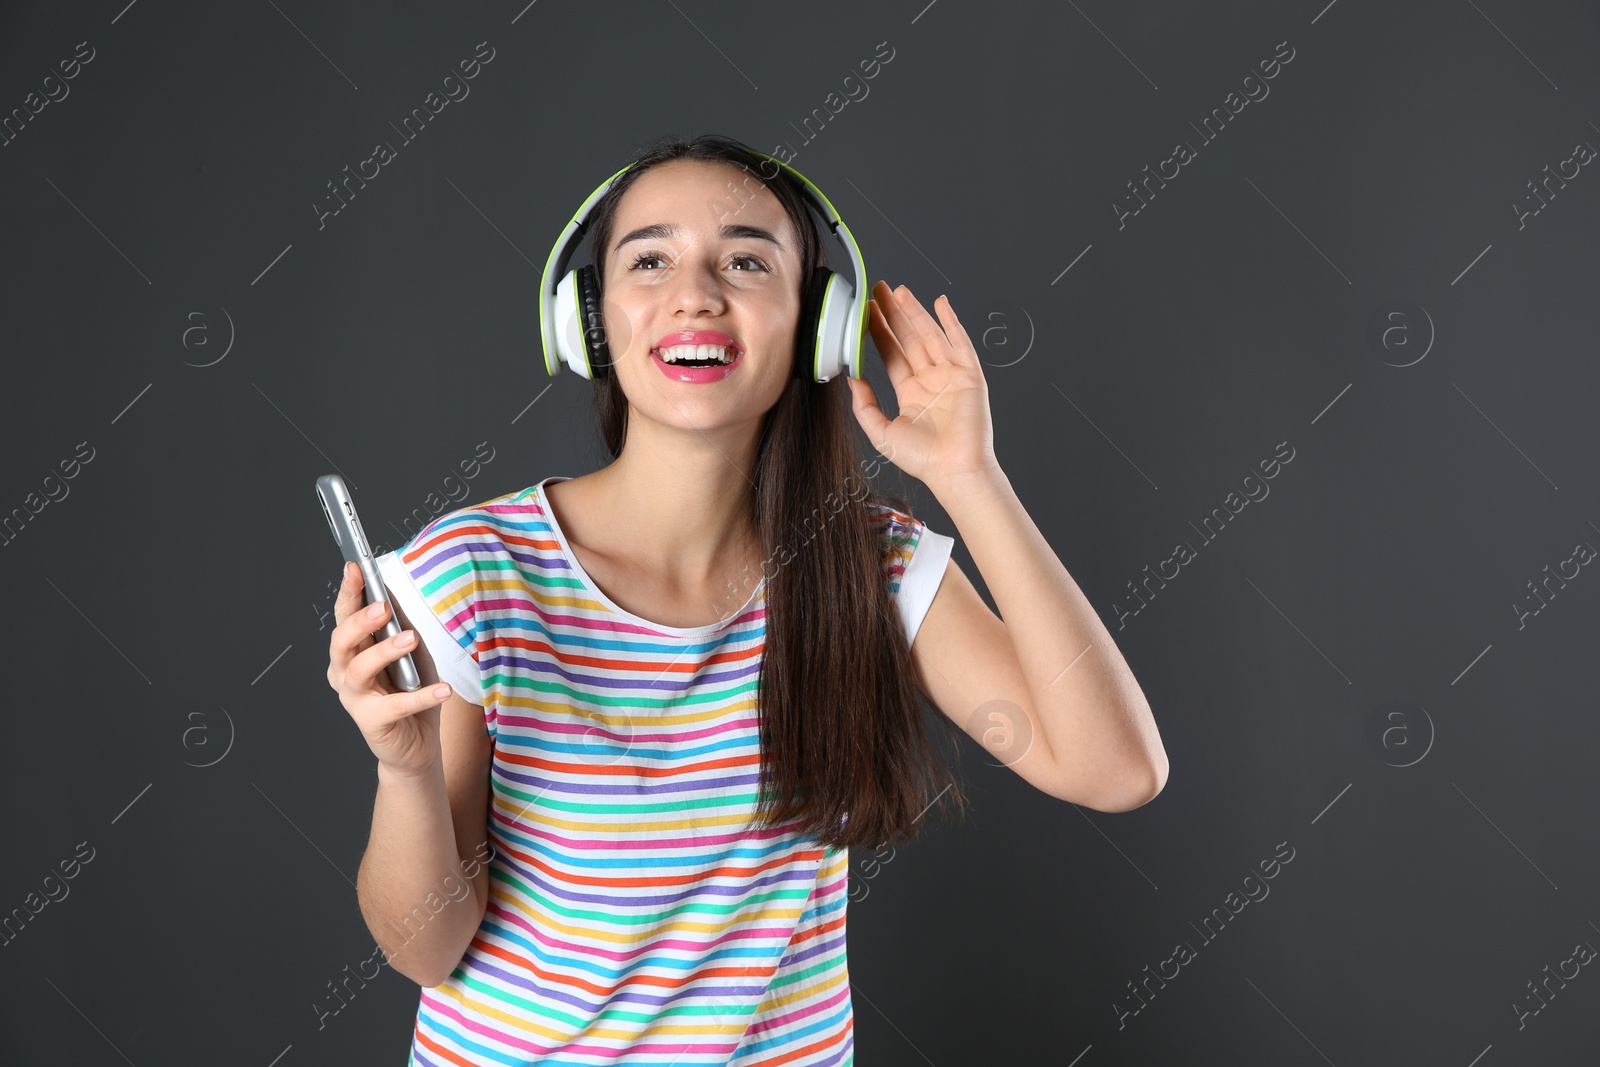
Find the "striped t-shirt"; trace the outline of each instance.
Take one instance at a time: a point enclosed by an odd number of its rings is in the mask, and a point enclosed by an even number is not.
[[[380,574],[448,682],[464,698],[483,707],[492,747],[487,911],[468,949],[446,982],[421,990],[409,1065],[721,1065],[802,1067],[853,1064],[853,1021],[845,938],[848,853],[778,827],[754,830],[760,752],[756,684],[765,642],[764,578],[741,608],[719,623],[687,628],[658,625],[620,608],[583,572],[541,490],[555,475],[531,487],[442,515],[402,548],[377,558]],[[943,574],[954,540],[875,502],[868,507],[885,532],[885,564],[907,639],[914,638]]]

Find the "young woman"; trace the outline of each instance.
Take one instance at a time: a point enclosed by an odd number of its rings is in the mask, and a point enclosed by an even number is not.
[[[581,477],[559,477],[443,515],[378,565],[405,631],[374,644],[386,610],[363,610],[360,571],[348,566],[336,607],[328,677],[378,760],[378,791],[358,899],[385,961],[422,985],[411,1064],[836,1065],[853,1062],[852,1010],[845,953],[848,847],[910,839],[931,804],[965,806],[960,788],[923,735],[918,694],[1041,791],[1106,812],[1143,805],[1163,788],[1168,764],[1146,701],[1108,633],[1013,493],[994,455],[986,385],[974,347],[945,297],[934,301],[937,321],[905,287],[874,286],[868,325],[896,393],[899,415],[889,420],[864,379],[819,383],[805,363],[807,284],[825,249],[794,179],[736,141],[711,136],[659,144],[621,175],[596,205],[590,232],[609,356],[593,387],[610,463]],[[927,529],[902,501],[873,492],[857,456],[846,405],[876,452],[928,487],[951,518],[1001,612],[991,612],[950,554],[952,538]],[[427,684],[414,694],[392,690],[384,669],[409,652]],[[712,372],[687,370],[691,360],[732,364]]]

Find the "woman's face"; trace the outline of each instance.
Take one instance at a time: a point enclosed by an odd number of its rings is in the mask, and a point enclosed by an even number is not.
[[[603,286],[606,333],[614,371],[632,409],[654,422],[702,432],[754,420],[774,406],[791,374],[800,306],[800,250],[789,216],[774,194],[742,170],[727,164],[679,160],[651,167],[631,185],[620,201],[611,232]],[[686,343],[731,345],[734,362],[729,369],[698,374],[661,358],[665,349]]]

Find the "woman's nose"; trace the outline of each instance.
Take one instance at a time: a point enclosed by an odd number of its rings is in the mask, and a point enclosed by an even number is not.
[[[694,312],[720,309],[724,301],[721,279],[714,264],[690,265],[686,264],[677,278],[678,286],[675,298],[678,307]]]

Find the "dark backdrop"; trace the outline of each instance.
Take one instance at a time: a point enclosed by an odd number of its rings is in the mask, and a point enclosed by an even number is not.
[[[1167,789],[1145,808],[1112,816],[1048,798],[961,738],[974,818],[935,826],[899,852],[852,856],[852,975],[861,1064],[1592,1064],[1600,1052],[1600,978],[1584,966],[1600,938],[1594,655],[1600,604],[1595,395],[1600,13],[1582,2],[1115,4],[817,3],[251,4],[8,4],[0,20],[5,413],[0,469],[7,681],[0,914],[29,913],[0,946],[0,1062],[36,1064],[397,1064],[405,1054],[418,988],[388,969],[339,1007],[329,989],[373,953],[352,886],[370,823],[375,762],[324,678],[338,556],[312,495],[318,474],[344,472],[375,540],[393,548],[432,515],[601,463],[584,379],[545,376],[533,296],[550,244],[583,197],[656,134],[722,131],[791,160],[831,196],[863,245],[870,274],[952,302],[982,349],[1002,464],[1034,519],[1115,636],[1151,702],[1172,764]],[[480,49],[478,76],[409,143],[397,125]],[[328,189],[381,140],[395,156],[342,207]],[[893,477],[934,529],[960,536],[921,484]],[[880,360],[868,376],[894,411]]]

